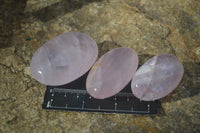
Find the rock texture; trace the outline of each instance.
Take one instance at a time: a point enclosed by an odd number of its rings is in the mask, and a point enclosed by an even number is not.
[[[6,0],[0,2],[0,80],[0,132],[66,132],[70,133],[75,132],[114,132],[180,132],[198,132],[200,129],[200,84],[200,24],[200,4],[199,0],[170,0],[166,1],[160,0],[80,0],[69,0],[22,0],[18,1]],[[60,34],[69,31],[78,31],[83,32],[91,36],[98,44],[100,55],[101,55],[114,48],[121,46],[132,48],[139,54],[139,64],[141,65],[151,57],[158,54],[168,53],[176,55],[183,64],[185,72],[183,80],[177,88],[168,96],[160,100],[162,107],[160,115],[154,116],[137,116],[117,114],[104,114],[92,113],[70,112],[48,111],[41,109],[41,104],[44,96],[45,86],[39,83],[32,78],[30,73],[29,66],[33,53],[47,41]]]

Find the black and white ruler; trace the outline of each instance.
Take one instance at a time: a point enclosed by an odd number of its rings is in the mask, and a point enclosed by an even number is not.
[[[47,86],[42,107],[43,109],[56,110],[76,111],[91,112],[113,113],[137,114],[148,115],[154,115],[158,114],[158,109],[159,105],[158,101],[141,101],[132,95],[131,91],[131,87],[130,83],[120,92],[114,96],[104,99],[96,99],[90,96],[87,92],[85,88],[85,84],[86,78],[88,73],[87,73],[78,79],[68,84],[61,86]]]

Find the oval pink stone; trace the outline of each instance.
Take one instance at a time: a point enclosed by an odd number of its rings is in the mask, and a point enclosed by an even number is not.
[[[31,72],[34,78],[38,81],[44,84],[49,85],[57,86],[58,85],[62,85],[70,82],[78,78],[88,71],[92,65],[93,65],[97,58],[98,52],[98,48],[96,43],[92,38],[85,34],[78,32],[69,32],[60,35],[47,42],[36,51],[33,56],[30,64]]]
[[[166,96],[167,95],[175,89],[178,85],[182,78],[184,71],[182,63],[173,55],[169,54],[162,54],[160,55],[154,56],[154,57],[150,59],[140,67],[134,76],[131,85],[133,94],[138,98],[145,101],[150,101],[159,99]]]
[[[138,57],[135,51],[129,48],[121,47],[122,48],[117,48],[110,51],[103,55],[95,64],[90,71],[88,77],[87,76],[86,86],[88,93],[93,97],[98,99],[102,99],[110,97],[116,94],[124,88],[128,83],[130,81],[138,66]]]

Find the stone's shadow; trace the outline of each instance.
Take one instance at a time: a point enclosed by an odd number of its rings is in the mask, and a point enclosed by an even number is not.
[[[52,19],[54,19],[58,17],[59,16],[65,15],[65,14],[69,12],[73,12],[75,10],[79,9],[83,6],[88,4],[92,2],[100,2],[103,0],[62,0],[62,1],[51,5],[44,8],[38,11],[32,13],[33,16],[39,19],[44,22],[46,22]]]
[[[156,55],[144,54],[140,54],[142,55],[138,55],[139,61],[138,68],[142,66],[145,62],[154,56]]]
[[[12,30],[13,31],[15,29],[19,29],[20,27],[21,21],[22,21],[24,16],[24,12],[27,0],[14,1],[8,0],[4,0],[6,1],[0,1],[0,13],[1,11],[0,20],[0,49],[10,47],[13,45],[15,45],[11,42],[13,34]]]
[[[102,43],[96,44],[98,45],[99,55],[98,53],[98,58],[99,58],[106,53],[111,50],[115,48],[122,47],[120,45],[114,42],[106,41],[105,41]]]

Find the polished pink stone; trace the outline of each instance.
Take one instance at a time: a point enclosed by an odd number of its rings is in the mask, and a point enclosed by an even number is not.
[[[88,77],[87,76],[86,86],[88,93],[93,97],[98,99],[102,99],[110,97],[116,94],[124,88],[128,83],[131,79],[132,77],[135,73],[138,66],[138,57],[136,53],[133,49],[122,47],[121,48],[117,48],[110,51],[103,55],[95,64],[90,71]]]
[[[178,85],[182,78],[184,71],[182,63],[173,55],[169,54],[162,54],[160,55],[154,56],[154,57],[150,59],[138,69],[136,73],[133,77],[133,79],[131,85],[133,94],[138,98],[145,101],[150,101],[159,99],[166,96],[167,95],[175,89]]]
[[[57,86],[58,85],[62,85],[70,82],[78,78],[88,71],[90,68],[95,62],[97,58],[98,52],[98,48],[95,41],[92,38],[85,34],[78,32],[69,32],[60,35],[47,42],[36,51],[33,56],[30,64],[31,72],[34,78],[38,81],[44,84],[49,85]]]

